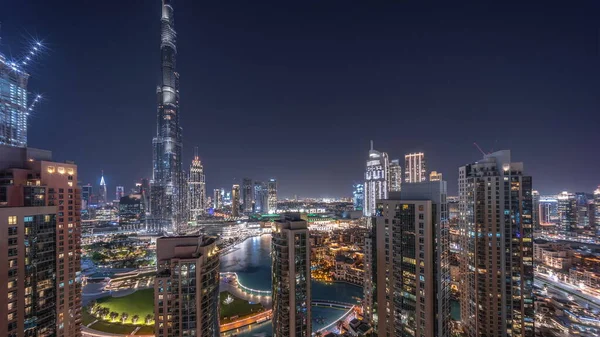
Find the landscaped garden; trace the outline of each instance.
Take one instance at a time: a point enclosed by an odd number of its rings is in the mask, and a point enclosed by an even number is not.
[[[105,332],[119,334],[129,334],[138,327],[141,327],[136,334],[141,335],[154,333],[154,291],[151,287],[150,289],[143,289],[122,297],[104,297],[90,303],[84,310],[82,320],[85,326],[92,323],[89,328]],[[228,292],[222,292],[220,295],[220,323],[224,324],[257,314],[265,310],[261,303],[252,303],[234,296]]]

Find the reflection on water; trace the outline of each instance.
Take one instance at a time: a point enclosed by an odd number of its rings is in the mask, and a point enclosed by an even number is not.
[[[235,250],[221,257],[221,271],[226,272],[236,272],[241,283],[250,288],[260,290],[271,290],[271,280],[270,235],[250,238],[237,245]],[[328,284],[320,282],[311,282],[312,299],[329,300],[350,303],[357,303],[362,296],[362,288],[346,283],[336,283]],[[342,310],[318,307],[312,307],[313,332],[335,321],[346,312]],[[256,324],[239,330],[221,334],[225,336],[239,335],[239,337],[262,336],[272,336],[272,325],[269,321],[260,324]]]

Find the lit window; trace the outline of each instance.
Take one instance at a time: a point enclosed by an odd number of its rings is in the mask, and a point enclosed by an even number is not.
[[[16,225],[17,223],[17,216],[9,216],[8,219],[8,224],[11,225]]]

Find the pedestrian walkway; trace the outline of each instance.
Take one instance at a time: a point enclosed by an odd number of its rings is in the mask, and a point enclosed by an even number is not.
[[[227,283],[222,279],[220,283],[220,292],[227,291],[237,297],[251,302],[260,303],[267,309],[272,309],[272,298],[269,296],[264,296],[252,295],[245,292],[236,286],[236,282],[231,282]]]

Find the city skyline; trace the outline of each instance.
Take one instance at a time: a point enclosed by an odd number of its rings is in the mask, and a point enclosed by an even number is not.
[[[477,5],[460,12],[443,6],[438,12],[420,4],[400,4],[378,7],[366,4],[341,10],[337,4],[320,4],[320,13],[309,12],[311,24],[301,31],[296,25],[306,21],[297,5],[285,4],[270,6],[241,4],[239,13],[222,4],[201,4],[179,1],[178,44],[183,54],[177,65],[182,75],[182,113],[184,132],[183,163],[191,162],[195,145],[204,164],[208,190],[232,185],[235,177],[278,178],[281,196],[350,196],[353,183],[360,182],[364,170],[361,156],[368,152],[370,138],[393,159],[412,152],[426,152],[429,166],[444,174],[450,195],[456,195],[458,178],[454,168],[481,155],[472,144],[475,140],[486,151],[509,147],[517,157],[531,156],[529,170],[535,178],[534,188],[547,195],[565,190],[592,192],[598,184],[594,170],[596,157],[576,155],[595,151],[589,140],[594,128],[585,119],[599,108],[593,94],[599,77],[597,28],[592,18],[599,12],[598,4],[588,3],[576,10],[550,3],[541,9],[526,5],[519,8],[519,15],[503,14],[488,5]],[[10,3],[3,20],[1,50],[8,55],[19,55],[27,36],[40,37],[48,46],[47,52],[31,67],[30,91],[45,94],[29,122],[29,147],[52,148],[57,158],[79,162],[83,183],[95,183],[100,168],[106,171],[108,184],[130,186],[142,177],[151,178],[151,140],[155,130],[155,98],[152,91],[157,82],[160,50],[156,47],[160,22],[156,18],[159,1],[141,7],[127,2],[116,12],[103,4],[48,4],[41,1]],[[391,132],[395,123],[365,132],[361,127],[363,119],[375,110],[388,117],[400,114],[405,122],[417,126],[400,134]],[[320,129],[307,140],[285,139],[277,126],[293,122],[292,127]],[[290,151],[298,158],[311,158],[305,162],[280,161],[262,146],[272,136],[280,139],[275,146],[276,151]],[[62,125],[74,132],[45,139],[43,127]],[[496,132],[479,126],[485,115],[500,115]],[[269,124],[269,135],[258,132],[242,142],[242,130]],[[112,64],[133,64],[126,77]],[[70,20],[47,17],[48,6]],[[241,137],[225,137],[223,132],[231,127]],[[572,117],[568,126],[559,121],[562,113]],[[75,152],[73,138],[83,140],[81,150]],[[278,69],[286,69],[288,79],[280,78]],[[560,23],[551,18],[570,13]],[[244,18],[249,14],[260,19],[256,23]],[[106,25],[106,15],[117,23],[113,26]],[[349,168],[340,173],[335,169],[339,164]],[[354,14],[370,11],[354,20]],[[293,56],[302,49],[303,57]],[[301,121],[291,116],[304,115]],[[444,15],[443,8],[454,15]],[[340,45],[328,46],[334,40]]]

